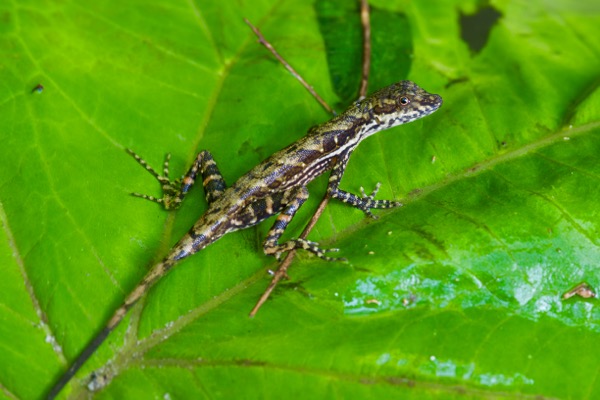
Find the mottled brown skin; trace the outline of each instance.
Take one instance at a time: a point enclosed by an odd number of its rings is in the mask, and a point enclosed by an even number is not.
[[[159,199],[134,193],[134,195],[160,203],[168,210],[178,208],[200,172],[209,208],[161,262],[153,267],[119,307],[103,329],[85,349],[59,380],[49,394],[48,398],[54,398],[85,362],[103,342],[111,331],[120,323],[127,312],[145,293],[179,261],[203,249],[227,233],[253,226],[271,216],[278,215],[264,242],[264,254],[280,257],[282,253],[295,249],[305,249],[326,260],[336,260],[324,254],[338,249],[321,250],[317,243],[301,239],[294,239],[279,245],[278,240],[297,211],[308,198],[307,184],[325,171],[332,170],[327,190],[330,196],[364,211],[367,215],[372,216],[371,209],[381,209],[401,206],[400,202],[374,199],[378,185],[371,195],[364,194],[360,197],[339,189],[339,184],[351,153],[363,139],[379,131],[424,117],[436,111],[442,104],[441,96],[428,93],[410,81],[401,81],[378,91],[349,107],[345,112],[322,124],[311,128],[306,136],[263,161],[227,188],[212,156],[208,151],[201,151],[186,176],[181,180],[171,181],[168,177],[168,156],[164,166],[164,176],[160,175],[138,156],[129,150],[136,160],[158,179],[163,188],[163,197]]]

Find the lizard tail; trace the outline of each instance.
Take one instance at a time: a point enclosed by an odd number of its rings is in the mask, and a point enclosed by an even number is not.
[[[59,379],[49,392],[47,396],[48,400],[54,399],[96,350],[105,341],[108,336],[119,324],[123,319],[128,311],[148,290],[151,286],[171,269],[177,260],[172,257],[168,257],[153,267],[131,293],[127,297],[121,306],[116,310],[111,318],[106,325],[83,350],[69,368]]]
[[[84,349],[77,358],[71,365],[67,371],[63,374],[50,391],[47,396],[48,400],[54,399],[62,389],[71,379],[94,352],[104,341],[112,330],[107,326],[105,326]]]

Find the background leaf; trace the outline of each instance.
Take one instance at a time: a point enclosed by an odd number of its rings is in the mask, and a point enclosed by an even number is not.
[[[270,223],[228,236],[188,260],[159,282],[79,373],[63,395],[108,398],[268,398],[295,397],[496,398],[508,396],[555,398],[598,398],[599,316],[597,300],[561,299],[562,293],[583,280],[598,288],[599,233],[600,121],[600,6],[591,1],[440,1],[418,2],[372,0],[383,31],[388,17],[406,20],[406,37],[374,52],[373,80],[386,85],[395,70],[400,80],[406,72],[389,54],[412,52],[408,77],[445,100],[443,108],[427,119],[377,135],[362,144],[353,156],[341,186],[352,192],[383,182],[379,198],[404,198],[405,208],[379,213],[379,220],[367,220],[361,212],[332,201],[311,237],[327,246],[340,247],[350,263],[325,263],[303,254],[295,261],[291,276],[253,320],[246,316],[270,280],[266,271],[277,265],[262,254],[261,243]],[[0,287],[0,387],[5,398],[40,398],[100,328],[153,262],[160,259],[206,208],[200,189],[194,189],[182,210],[169,214],[150,203],[127,196],[130,191],[158,194],[156,183],[123,150],[129,146],[158,168],[166,151],[173,152],[172,173],[182,173],[200,149],[211,149],[228,183],[329,116],[256,41],[241,19],[247,16],[326,100],[347,102],[329,67],[336,42],[327,40],[329,27],[309,1],[158,2],[132,1],[122,4],[107,0],[93,2],[19,1],[0,4],[0,133],[3,145],[0,173],[2,283]],[[465,42],[466,18],[490,6],[500,15],[480,48]],[[309,186],[312,197],[287,235],[296,236],[325,189],[326,177]],[[100,391],[92,393],[86,388],[92,371]],[[340,41],[337,53],[346,53],[353,40]],[[340,75],[347,88],[357,79]]]

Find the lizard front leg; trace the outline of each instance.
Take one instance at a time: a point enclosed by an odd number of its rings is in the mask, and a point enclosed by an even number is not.
[[[375,200],[374,198],[380,187],[380,183],[377,183],[375,188],[370,195],[367,195],[362,187],[360,188],[362,197],[359,197],[353,194],[340,189],[339,190],[339,185],[349,158],[349,154],[344,154],[334,166],[331,173],[327,190],[330,196],[359,209],[366,213],[370,218],[377,218],[371,211],[371,209],[381,209],[392,208],[402,206],[402,203],[390,200]]]
[[[157,198],[153,196],[136,193],[131,194],[163,205],[166,210],[170,210],[177,209],[181,204],[187,193],[195,182],[198,172],[200,172],[207,202],[210,204],[220,197],[226,188],[226,184],[210,152],[205,150],[198,153],[197,157],[187,173],[182,179],[177,179],[171,180],[169,177],[169,168],[170,154],[167,154],[163,165],[163,176],[157,172],[142,158],[130,149],[126,151],[134,157],[136,161],[154,176],[160,182],[163,194],[162,198]]]
[[[341,261],[345,259],[335,258],[326,256],[325,253],[339,251],[339,249],[321,249],[317,243],[300,238],[296,239],[292,239],[280,245],[278,241],[295,214],[310,195],[306,187],[301,187],[295,192],[291,192],[293,197],[290,199],[284,198],[285,206],[278,216],[275,222],[267,235],[263,245],[264,253],[268,255],[272,255],[279,259],[282,253],[297,249],[303,249],[309,251],[325,261]]]

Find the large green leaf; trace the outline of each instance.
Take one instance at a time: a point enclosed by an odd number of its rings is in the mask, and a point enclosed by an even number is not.
[[[409,78],[445,99],[442,109],[427,119],[374,136],[361,145],[352,158],[341,187],[353,192],[383,182],[378,198],[403,198],[406,205],[370,221],[359,211],[332,201],[310,238],[341,249],[349,263],[325,263],[301,253],[290,270],[291,280],[279,287],[254,320],[246,316],[270,280],[267,270],[278,266],[260,250],[269,223],[227,237],[186,261],[156,285],[84,367],[63,393],[72,396],[85,394],[92,370],[100,398],[298,398],[396,397],[411,398],[495,398],[514,395],[556,398],[597,398],[600,327],[598,302],[576,297],[563,302],[560,295],[582,280],[599,287],[600,153],[600,5],[592,1],[547,0],[491,2],[500,18],[489,26],[483,45],[468,44],[466,17],[480,12],[479,1],[435,1],[373,0],[374,24],[373,82],[378,85],[405,78],[407,68],[396,63],[411,48]],[[355,54],[353,40],[331,40],[333,20],[309,2],[297,0],[150,2],[24,0],[0,4],[1,219],[0,350],[0,393],[7,398],[40,398],[100,328],[153,262],[160,259],[206,208],[200,189],[194,189],[181,210],[169,214],[154,204],[128,196],[130,191],[158,194],[157,183],[123,150],[130,146],[158,168],[166,152],[173,152],[172,173],[181,175],[199,149],[211,149],[228,183],[329,116],[254,39],[242,18],[251,19],[306,79],[331,103],[344,102],[355,76],[344,78],[345,65],[331,61],[335,54]],[[312,196],[287,235],[296,236],[324,191],[326,179],[310,185]],[[356,18],[344,17],[356,28]]]

